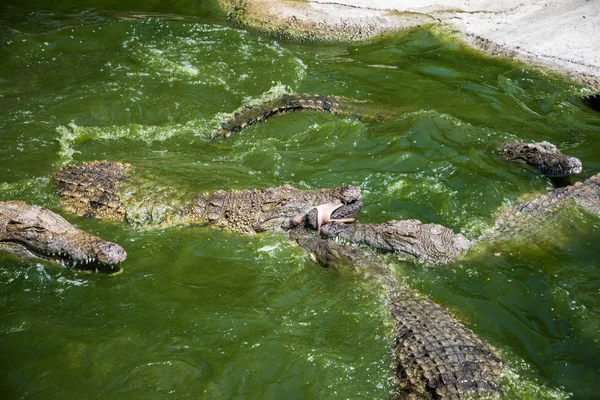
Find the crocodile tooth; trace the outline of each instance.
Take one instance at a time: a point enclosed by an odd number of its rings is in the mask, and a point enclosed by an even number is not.
[[[99,272],[97,267],[96,269],[95,267],[95,272],[98,273]]]
[[[78,261],[76,259],[73,264],[74,268],[75,267],[78,265]]]

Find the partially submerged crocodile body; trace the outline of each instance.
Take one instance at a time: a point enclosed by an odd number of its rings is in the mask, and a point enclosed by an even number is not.
[[[258,122],[263,121],[270,117],[275,115],[300,111],[314,111],[330,113],[347,117],[356,116],[356,117],[366,114],[358,112],[356,105],[361,102],[356,100],[346,99],[335,96],[326,96],[306,94],[284,94],[275,98],[259,103],[261,104],[243,106],[234,111],[231,116],[220,123],[218,128],[212,132],[213,137],[229,137],[231,134],[243,129],[248,126]]]
[[[554,221],[558,210],[570,204],[582,207],[593,214],[600,215],[600,173],[583,181],[539,195],[504,209],[499,215],[494,226],[477,239],[471,241],[447,228],[437,224],[424,224],[417,220],[392,221],[382,224],[353,224],[331,223],[322,227],[321,235],[328,238],[369,246],[385,252],[392,252],[402,255],[409,256],[418,261],[433,264],[451,262],[478,242],[486,242],[511,239],[521,235],[525,236],[540,230]]]
[[[407,220],[391,221],[381,224],[354,224],[348,225],[336,222],[325,225],[321,230],[322,235],[327,238],[331,238],[368,246],[387,252],[392,252],[414,258],[427,263],[443,263],[451,261],[471,247],[472,243],[462,235],[456,234],[450,229],[438,224],[424,224],[415,219]]]
[[[577,158],[564,155],[556,146],[546,141],[536,143],[532,143],[510,142],[506,143],[501,150],[501,154],[508,160],[532,166],[538,169],[547,176],[553,178],[569,176],[579,174],[582,170],[582,162]]]
[[[257,190],[220,190],[209,193],[177,193],[146,182],[139,184],[143,178],[135,175],[130,165],[116,162],[88,162],[78,166],[69,166],[61,169],[53,176],[59,185],[59,195],[66,210],[81,216],[126,221],[135,224],[210,224],[240,233],[251,234],[267,230],[288,229],[304,223],[317,229],[324,217],[328,220],[350,220],[356,217],[362,206],[361,190],[353,186],[314,190],[299,190],[288,185]],[[328,204],[336,206],[325,216],[320,214],[321,209],[316,207]]]
[[[5,251],[24,258],[37,259],[51,261],[69,268],[75,267],[94,271],[113,272],[118,269],[118,265],[127,257],[124,249],[115,243],[105,241],[98,237],[85,232],[77,228],[60,216],[45,208],[34,205],[29,205],[22,201],[0,202],[0,251]]]
[[[290,236],[301,246],[310,252],[315,261],[345,273],[362,275],[383,290],[387,298],[387,307],[393,322],[395,335],[394,347],[395,380],[397,392],[394,398],[425,399],[491,398],[499,396],[501,392],[499,382],[503,364],[494,348],[482,340],[473,332],[457,321],[438,305],[404,284],[399,282],[390,266],[363,248],[340,244],[320,238],[303,228],[296,228],[290,232]]]
[[[252,105],[247,105],[239,108],[219,124],[218,128],[212,131],[213,139],[220,136],[228,137],[233,133],[241,130],[248,126],[265,120],[270,117],[275,115],[300,111],[311,111],[324,112],[342,116],[374,120],[378,121],[385,117],[381,111],[374,113],[368,111],[365,102],[336,96],[324,96],[316,94],[286,94]],[[564,155],[557,147],[548,142],[530,143],[512,141],[504,144],[499,153],[508,160],[533,166],[549,177],[561,177],[574,175],[580,173],[582,169],[581,161],[577,158]],[[397,113],[387,111],[390,116],[397,115]]]
[[[530,232],[534,229],[540,229],[544,226],[553,223],[559,209],[572,205],[580,207],[593,214],[600,215],[600,173],[565,187],[558,188],[544,194],[536,196],[527,195],[522,201],[501,211],[494,226],[480,238],[481,241],[502,239],[514,237],[525,232]]]
[[[443,263],[451,261],[468,250],[475,243],[439,224],[423,224],[418,220],[394,221],[384,224],[346,224],[335,220],[353,220],[360,210],[362,202],[359,188],[350,186],[328,189],[302,191],[288,186],[258,190],[222,191],[174,196],[154,187],[142,193],[135,185],[140,183],[130,165],[113,162],[92,162],[60,169],[55,175],[61,199],[66,209],[79,215],[128,221],[134,223],[206,223],[248,234],[274,229],[289,230],[292,238],[309,251],[320,264],[337,268],[347,268],[373,280],[386,291],[388,306],[396,331],[395,355],[398,398],[465,398],[499,395],[499,380],[502,364],[494,349],[428,299],[397,280],[390,266],[369,252],[371,248],[403,254],[428,263]],[[501,213],[496,226],[479,240],[492,240],[512,235],[521,225],[536,226],[536,220],[550,216],[565,203],[581,204],[594,213],[600,214],[600,174],[579,183],[553,191],[510,208]],[[334,242],[325,238],[357,243],[367,246],[352,246]],[[154,193],[156,198],[149,198],[146,193]],[[320,235],[303,228],[320,231]]]

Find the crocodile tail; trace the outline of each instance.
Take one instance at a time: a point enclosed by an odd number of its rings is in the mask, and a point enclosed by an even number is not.
[[[312,94],[284,94],[276,98],[266,101],[256,105],[247,105],[239,108],[232,113],[230,117],[222,121],[217,129],[213,130],[213,138],[221,136],[228,137],[233,133],[242,129],[252,124],[265,120],[271,116],[281,114],[299,111],[309,111],[326,112],[345,117],[366,118],[366,113],[360,113],[360,107],[356,106],[360,101],[335,96]]]
[[[446,310],[397,279],[393,267],[363,247],[346,245],[321,238],[304,229],[292,229],[289,236],[309,252],[314,261],[345,274],[362,277],[369,280],[387,295],[387,307],[394,327],[394,355],[396,392],[392,399],[492,399],[501,397],[500,379],[502,371],[502,362],[495,349],[450,315]]]

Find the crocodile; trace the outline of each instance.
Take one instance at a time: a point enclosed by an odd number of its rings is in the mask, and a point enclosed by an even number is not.
[[[369,246],[384,252],[391,252],[430,264],[448,263],[467,251],[472,245],[471,241],[460,234],[456,234],[450,229],[438,224],[424,224],[415,218],[407,220],[395,220],[380,224],[364,224],[360,223],[348,225],[334,222],[325,225],[320,229],[323,237]]]
[[[126,257],[125,249],[114,243],[105,241],[98,237],[78,229],[62,217],[43,207],[36,205],[29,205],[22,201],[0,202],[0,251],[11,253],[23,258],[52,261],[66,267],[106,272],[115,272],[119,269],[119,265]]]
[[[334,96],[304,93],[304,94],[285,93],[285,94],[263,101],[258,104],[242,106],[230,114],[227,118],[220,122],[218,128],[212,131],[213,138],[222,137],[229,137],[231,134],[241,130],[248,126],[265,120],[270,117],[275,115],[300,111],[313,111],[329,113],[346,117],[367,118],[365,110],[360,110],[357,106],[361,101]],[[373,119],[378,119],[382,116],[372,116]]]
[[[64,167],[58,170],[54,177],[59,187],[59,195],[66,210],[82,216],[125,221],[135,224],[212,224],[238,233],[251,234],[271,229],[287,230],[292,238],[309,251],[323,264],[340,268],[346,264],[382,285],[388,295],[388,303],[396,331],[395,357],[397,366],[396,379],[399,396],[405,394],[413,398],[451,398],[457,394],[500,393],[498,381],[502,364],[494,349],[449,315],[440,307],[416,291],[397,281],[391,267],[361,248],[337,244],[316,236],[312,231],[324,230],[330,226],[352,221],[357,215],[362,205],[360,189],[351,185],[331,189],[301,190],[288,186],[258,190],[221,190],[210,193],[174,194],[171,188],[165,195],[155,184],[149,186],[147,180],[136,175],[129,164],[102,161]]]
[[[396,278],[392,267],[363,247],[345,245],[321,238],[304,228],[296,228],[290,231],[290,237],[302,247],[309,251],[313,260],[346,275],[361,276],[379,288],[385,294],[387,306],[394,329],[394,373],[396,392],[393,399],[448,399],[471,398],[499,398],[502,392],[499,382],[502,370],[502,362],[495,349],[450,315],[440,306]]]
[[[507,240],[520,236],[524,237],[553,224],[560,215],[559,210],[570,205],[579,206],[593,214],[600,215],[600,173],[589,178],[565,187],[557,188],[545,194],[534,196],[527,196],[516,204],[505,208],[500,212],[493,227],[483,233],[480,237],[470,240],[448,228],[438,224],[424,224],[417,219],[386,222],[382,224],[345,224],[334,222],[322,226],[320,232],[323,237],[372,247],[384,252],[390,252],[429,264],[442,264],[454,261],[458,257],[464,254],[477,243],[483,243]]]
[[[377,121],[397,115],[400,111],[394,110],[370,112],[365,102],[336,96],[312,94],[302,94],[287,93],[253,105],[246,105],[237,109],[224,119],[212,133],[213,139],[219,137],[229,137],[231,134],[275,115],[300,111],[311,111],[324,112],[345,117]],[[564,155],[557,147],[546,141],[530,143],[526,143],[518,141],[510,141],[503,144],[500,153],[507,160],[530,165],[538,169],[547,176],[553,178],[575,175],[582,171],[582,163],[578,158]]]
[[[508,160],[532,166],[538,169],[548,177],[553,178],[564,177],[579,174],[582,170],[582,163],[578,158],[564,155],[556,146],[546,141],[536,143],[506,142],[501,150],[501,154]]]
[[[362,207],[361,189],[350,185],[334,188],[311,190],[301,190],[288,185],[271,188],[244,190],[219,190],[205,193],[187,192],[180,193],[170,187],[161,187],[154,177],[146,177],[135,174],[130,164],[100,161],[68,166],[58,170],[53,177],[59,186],[59,196],[64,207],[67,211],[81,216],[129,222],[134,225],[206,224],[244,234],[253,234],[268,230],[285,230],[302,224],[317,229],[323,222],[336,221],[352,221]]]
[[[470,239],[439,224],[425,224],[418,220],[389,221],[383,224],[346,224],[356,218],[362,206],[360,188],[352,186],[314,190],[299,190],[288,185],[275,188],[244,190],[220,190],[209,193],[177,193],[170,188],[162,188],[154,182],[155,178],[147,180],[134,174],[130,164],[114,162],[87,162],[77,166],[67,166],[57,171],[54,178],[58,183],[61,202],[67,211],[81,216],[123,221],[136,225],[161,224],[210,224],[244,234],[252,234],[267,230],[286,230],[302,225],[318,230],[323,237],[365,245],[387,252],[393,252],[427,264],[442,264],[451,262],[468,251],[475,243],[510,238],[526,228],[527,233],[541,226],[540,220],[552,220],[557,209],[567,203],[581,204],[592,213],[600,214],[599,186],[600,173],[585,180],[518,203],[502,211],[493,227],[478,238]]]

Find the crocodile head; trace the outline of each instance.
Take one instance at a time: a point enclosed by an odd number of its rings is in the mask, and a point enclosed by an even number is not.
[[[535,143],[509,142],[504,145],[501,151],[502,155],[509,160],[533,166],[537,168],[547,176],[552,178],[569,176],[579,174],[582,170],[582,163],[578,158],[564,155],[555,145],[545,141]]]
[[[68,268],[88,269],[94,271],[115,272],[119,269],[118,265],[126,258],[126,251],[117,244],[105,241],[98,237],[85,232],[77,228],[60,216],[43,207],[27,204],[21,201],[0,202],[0,249],[26,258],[41,259],[52,261],[60,264]]]
[[[313,190],[299,190],[288,185],[281,186],[283,187],[265,189],[263,192],[267,200],[263,206],[263,212],[258,224],[256,231],[272,230],[282,229],[286,230],[294,228],[300,225],[315,229],[319,228],[318,207],[325,205],[335,205],[334,209],[328,216],[330,220],[351,219],[355,218],[361,210],[362,204],[362,198],[360,188],[349,185],[339,187]]]

